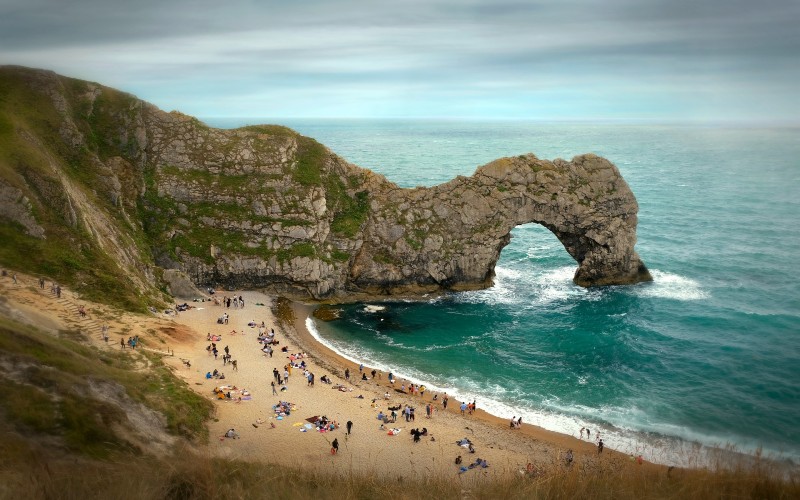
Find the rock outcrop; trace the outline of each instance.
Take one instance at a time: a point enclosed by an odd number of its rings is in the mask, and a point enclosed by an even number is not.
[[[346,162],[315,141],[281,126],[255,126],[232,130],[213,129],[194,118],[176,112],[166,113],[132,96],[97,85],[24,68],[0,67],[0,80],[22,100],[36,106],[39,119],[31,119],[0,98],[0,139],[7,138],[13,153],[0,156],[5,165],[0,194],[4,215],[34,238],[45,238],[56,232],[52,221],[62,221],[90,244],[110,257],[141,291],[160,274],[159,268],[183,270],[196,284],[267,288],[277,292],[317,299],[344,300],[362,295],[420,294],[435,291],[491,287],[495,265],[515,226],[535,221],[551,230],[578,264],[574,282],[583,286],[625,284],[652,279],[634,250],[638,208],[635,198],[614,164],[591,154],[552,162],[529,155],[500,159],[479,168],[472,177],[461,177],[432,188],[403,189],[379,175]]]

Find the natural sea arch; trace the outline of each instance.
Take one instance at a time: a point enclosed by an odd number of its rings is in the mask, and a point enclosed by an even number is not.
[[[570,160],[541,160],[530,154],[511,158],[502,158],[481,167],[470,177],[460,176],[446,183],[427,188],[402,189],[395,186],[377,190],[371,195],[381,199],[381,204],[373,204],[356,257],[349,268],[348,281],[351,290],[385,294],[408,293],[439,289],[473,289],[491,286],[495,267],[501,252],[510,240],[510,232],[519,225],[536,223],[550,229],[578,265],[573,281],[580,286],[620,285],[652,280],[650,273],[635,251],[638,204],[633,194],[615,166],[607,160],[592,154],[578,156]]]

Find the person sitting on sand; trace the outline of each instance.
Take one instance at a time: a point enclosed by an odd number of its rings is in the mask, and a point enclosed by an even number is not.
[[[240,437],[238,433],[234,430],[236,429],[231,428],[226,432],[224,437],[228,438],[237,439]]]
[[[385,391],[384,398],[385,400],[389,400],[390,399],[390,395],[388,391],[386,393]]]
[[[378,416],[377,414],[377,419],[383,421],[384,421],[385,417],[385,416],[382,411],[379,411]]]

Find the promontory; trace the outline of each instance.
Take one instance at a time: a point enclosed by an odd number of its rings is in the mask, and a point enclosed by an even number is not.
[[[71,283],[91,296],[117,293],[119,303],[138,308],[181,274],[197,285],[260,288],[301,298],[336,301],[376,295],[412,295],[441,291],[491,287],[495,265],[515,226],[535,222],[551,230],[578,264],[574,280],[580,286],[624,285],[652,279],[635,250],[638,204],[629,187],[613,163],[592,154],[548,161],[530,154],[499,159],[478,168],[474,174],[431,187],[401,188],[380,175],[349,163],[318,142],[279,125],[250,126],[232,130],[215,129],[179,112],[165,112],[131,95],[93,83],[64,77],[48,71],[0,66],[0,231],[2,264]]]

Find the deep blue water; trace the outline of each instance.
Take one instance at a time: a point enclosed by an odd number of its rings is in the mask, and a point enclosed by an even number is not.
[[[351,358],[469,400],[504,418],[523,415],[524,421],[576,436],[582,425],[601,433],[608,446],[666,463],[686,463],[703,459],[696,445],[734,445],[741,450],[763,449],[799,461],[800,445],[800,283],[794,273],[800,256],[800,145],[798,129],[762,129],[680,126],[561,124],[491,122],[327,121],[283,121],[302,134],[314,137],[351,162],[372,169],[404,187],[436,185],[458,175],[471,175],[477,167],[497,158],[530,152],[547,159],[594,152],[617,164],[640,204],[637,250],[655,278],[654,283],[586,290],[571,283],[576,265],[553,235],[535,224],[517,227],[498,264],[496,282],[492,289],[450,295],[426,301],[381,303],[382,311],[359,304],[344,307],[343,320],[311,325],[323,342]],[[247,122],[210,120],[210,125],[231,126]]]

